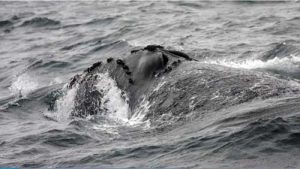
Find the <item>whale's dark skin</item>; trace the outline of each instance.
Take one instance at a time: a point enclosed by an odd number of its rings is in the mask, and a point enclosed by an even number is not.
[[[148,86],[151,86],[151,84],[155,79],[163,74],[169,73],[173,69],[175,69],[181,62],[193,60],[178,50],[177,52],[164,50],[162,46],[156,45],[149,45],[142,49],[133,51],[129,56],[123,59],[109,58],[103,62],[97,62],[85,70],[85,74],[81,75],[82,76],[76,75],[69,84],[69,88],[71,88],[76,84],[79,86],[75,100],[75,110],[72,114],[79,117],[83,117],[100,113],[106,111],[101,109],[101,97],[103,97],[102,93],[97,90],[95,86],[97,83],[97,73],[103,73],[108,72],[109,76],[114,79],[121,90],[126,92],[129,99],[129,104],[131,109],[135,109],[135,106],[143,94],[149,90]]]

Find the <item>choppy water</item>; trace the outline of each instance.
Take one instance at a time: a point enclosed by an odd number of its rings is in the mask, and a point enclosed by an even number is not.
[[[93,167],[122,168],[268,168],[299,168],[300,146],[300,84],[300,2],[197,2],[193,1],[147,2],[107,2],[2,2],[0,4],[0,145],[0,166],[33,167],[31,168],[46,167],[57,168],[62,167],[89,168]],[[72,77],[98,61],[111,57],[125,56],[135,46],[143,46],[150,44],[159,44],[169,48],[183,51],[200,61],[189,69],[183,64],[184,72],[180,72],[180,66],[174,73],[173,78],[179,79],[176,85],[183,87],[187,86],[186,91],[177,91],[182,98],[190,97],[189,103],[177,101],[175,112],[151,118],[152,114],[161,114],[167,110],[149,99],[145,99],[137,106],[138,110],[131,112],[125,96],[109,76],[102,74],[97,89],[105,91],[104,106],[109,113],[105,119],[95,116],[85,118],[70,118],[76,96],[76,87],[70,90],[65,87]],[[153,99],[166,99],[154,92],[161,89],[172,91],[171,76],[166,76],[166,79],[154,87]],[[204,74],[200,75],[192,69],[200,66]],[[198,93],[188,94],[196,89]],[[185,109],[186,104],[190,109]]]

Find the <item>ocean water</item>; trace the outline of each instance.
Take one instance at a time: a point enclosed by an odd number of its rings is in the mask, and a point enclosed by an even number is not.
[[[181,1],[61,1],[57,2],[37,1],[20,2],[0,1],[0,167],[43,168],[188,168],[215,169],[241,169],[300,168],[300,29],[300,3],[295,1],[276,2],[272,1],[243,1],[221,2]],[[128,97],[108,74],[99,74],[100,81],[95,85],[96,89],[103,92],[101,108],[105,109],[107,113],[101,116],[91,115],[83,118],[71,116],[77,101],[84,98],[77,97],[78,85],[70,90],[67,86],[73,76],[82,72],[96,62],[105,61],[108,57],[119,58],[126,56],[132,48],[158,43],[166,48],[184,52],[198,61],[180,65],[168,75],[163,76],[152,89],[153,93],[146,96],[132,109],[128,102]]]

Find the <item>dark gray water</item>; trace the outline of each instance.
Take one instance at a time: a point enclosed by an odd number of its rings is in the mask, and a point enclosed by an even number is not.
[[[198,2],[194,1],[146,2],[112,2],[108,1],[90,2],[2,2],[0,4],[0,143],[0,167],[59,168],[60,167],[87,168],[207,168],[215,169],[224,168],[266,168],[300,168],[300,84],[300,2]],[[107,92],[104,97],[105,107],[109,113],[105,119],[96,115],[85,118],[75,118],[71,116],[77,88],[67,89],[66,85],[75,74],[79,74],[98,61],[105,61],[108,57],[119,58],[126,56],[133,47],[158,44],[170,49],[183,51],[200,62],[184,63],[169,74],[161,77],[153,87],[153,91],[140,102],[135,111],[131,111],[119,88],[110,77],[102,73],[98,88]]]

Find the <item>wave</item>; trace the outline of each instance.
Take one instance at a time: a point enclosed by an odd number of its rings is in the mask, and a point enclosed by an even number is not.
[[[90,26],[95,25],[100,26],[98,25],[105,26],[110,25],[112,23],[118,18],[121,16],[119,15],[117,15],[115,16],[103,18],[93,19],[89,21],[83,23],[71,24],[62,26],[61,28],[72,28],[82,26]]]
[[[295,21],[278,21],[274,23],[270,26],[266,26],[268,27],[262,29],[263,33],[275,35],[282,35],[291,34],[292,36],[296,36],[298,35],[297,31],[299,26],[299,22],[293,23]]]
[[[263,54],[262,57],[259,58],[264,61],[265,61],[276,58],[281,58],[285,57],[294,56],[300,55],[300,48],[297,46],[294,45],[297,44],[293,41],[286,41],[284,42],[272,44],[272,48],[268,51]]]
[[[48,69],[61,68],[65,68],[71,65],[71,63],[64,61],[52,60],[46,61],[40,60],[38,60],[36,61],[30,65],[28,66],[27,70],[37,69],[41,68],[39,69]]]
[[[173,153],[180,152],[199,151],[203,152],[198,156],[207,157],[211,156],[214,157],[218,157],[222,156],[222,160],[232,160],[251,159],[255,159],[263,155],[267,155],[272,154],[276,156],[276,153],[290,152],[290,149],[299,148],[299,142],[297,141],[300,137],[299,129],[299,124],[297,124],[296,120],[290,119],[284,119],[280,117],[274,118],[255,119],[256,121],[248,123],[247,122],[237,123],[234,125],[225,127],[223,123],[218,124],[219,127],[212,126],[202,129],[207,132],[202,132],[196,136],[189,137],[183,140],[173,143]],[[244,127],[242,124],[246,123]],[[168,147],[172,147],[169,144]]]
[[[89,141],[90,137],[86,135],[83,133],[77,133],[73,131],[63,130],[62,130],[55,129],[44,132],[43,132],[37,135],[30,135],[16,139],[18,140],[14,142],[14,144],[19,145],[26,145],[28,146],[33,144],[37,144],[37,143],[60,147],[71,147],[84,144]]]
[[[202,62],[206,63],[220,65],[233,68],[244,69],[262,70],[289,77],[300,79],[300,49],[296,46],[292,45],[288,42],[284,42],[282,43],[278,43],[274,45],[271,50],[264,53],[261,57],[244,59],[243,60],[218,58],[212,59],[207,59]]]
[[[101,44],[103,39],[105,38],[101,37],[98,37],[100,38],[96,38],[89,40],[81,42],[79,42],[66,46],[65,45],[62,49],[61,47],[61,50],[70,50],[82,45],[88,45],[86,44],[96,45]]]
[[[237,158],[232,155],[237,153],[234,151],[229,150],[234,147],[243,150],[252,149],[248,156],[250,155],[255,157],[258,153],[267,154],[288,152],[290,148],[299,148],[300,146],[298,141],[300,138],[299,126],[295,120],[296,119],[284,119],[281,117],[271,119],[265,118],[249,123],[245,126],[230,134],[226,135],[220,139],[217,140],[216,143],[226,143],[218,149],[218,154],[225,151],[229,152],[226,158],[228,159]],[[247,156],[244,155],[238,158],[244,158]]]
[[[240,1],[235,1],[233,2],[238,4],[253,5],[260,5],[269,4],[273,5],[271,4],[276,4],[289,3],[289,2],[293,3],[293,1],[286,0],[280,1],[265,1],[249,0],[238,0]]]
[[[174,1],[169,1],[172,3],[179,6],[193,8],[197,9],[201,9],[205,7],[201,4],[198,4],[200,3],[196,1],[192,2],[188,2]]]
[[[284,72],[290,74],[300,73],[300,57],[292,56],[289,57],[281,58],[276,57],[272,59],[265,61],[263,61],[259,59],[255,59],[241,60],[242,61],[236,60],[223,59],[213,60],[208,60],[204,61],[204,63],[215,64],[233,68],[252,69],[260,69],[271,70],[277,72]]]
[[[0,28],[3,27],[5,27],[13,25],[13,23],[11,21],[7,20],[2,20],[4,21],[0,21]]]
[[[0,28],[10,28],[10,29],[6,29],[5,31],[12,31],[10,30],[12,29],[14,24],[18,22],[20,19],[18,16],[15,15],[10,18],[5,20],[3,20],[1,21],[0,19]]]
[[[259,17],[256,19],[256,20],[264,22],[275,22],[280,20],[285,19],[284,17],[276,16],[275,15],[265,16],[264,15]]]
[[[60,21],[53,20],[46,17],[36,17],[29,20],[25,21],[20,25],[23,26],[31,26],[36,27],[51,26],[59,25],[60,23]]]
[[[91,25],[98,24],[96,25],[103,24],[109,24],[113,22],[113,21],[119,17],[121,16],[119,14],[118,16],[103,18],[98,19],[94,19],[83,24],[81,25]]]

